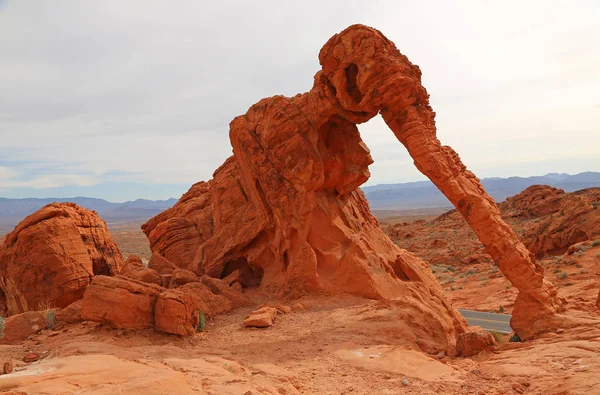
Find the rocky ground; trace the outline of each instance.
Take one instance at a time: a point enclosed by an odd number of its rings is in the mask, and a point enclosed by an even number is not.
[[[525,241],[530,240],[544,251],[538,260],[545,269],[545,276],[558,286],[560,295],[567,303],[566,317],[577,324],[552,331],[525,343],[508,343],[508,336],[497,336],[499,350],[483,352],[470,358],[450,358],[443,353],[427,354],[419,336],[420,324],[409,320],[401,313],[403,300],[375,301],[355,296],[323,293],[275,302],[255,288],[246,290],[250,305],[208,319],[203,330],[187,338],[149,330],[114,329],[107,325],[89,321],[69,323],[67,309],[30,313],[35,319],[22,328],[33,333],[23,340],[11,341],[14,331],[8,330],[0,345],[0,361],[6,374],[0,376],[0,392],[12,394],[114,394],[360,394],[497,394],[516,393],[539,394],[600,394],[600,313],[596,305],[600,279],[600,237],[571,244],[572,236],[587,231],[595,235],[594,220],[581,221],[600,212],[592,203],[592,211],[580,212],[574,220],[571,215],[572,194],[561,195],[557,203],[555,191],[537,189],[501,205],[504,217]],[[456,308],[510,313],[517,292],[497,269],[462,218],[454,211],[438,217],[405,215],[381,220],[383,228],[397,244],[412,251],[427,261]],[[136,223],[108,227],[123,254],[137,253],[142,259],[149,244]],[[266,328],[248,328],[242,324],[250,312],[266,304],[281,308],[272,326]],[[534,234],[540,226],[551,227],[562,221],[562,228],[572,235],[553,232],[548,243]],[[537,204],[540,196],[556,207]],[[131,273],[132,278],[148,274],[140,267],[140,274]],[[586,192],[594,199],[596,191]]]
[[[148,331],[130,331],[111,329],[96,323],[87,322],[69,325],[58,324],[54,329],[43,330],[20,344],[0,346],[1,359],[14,361],[15,373],[0,376],[0,391],[10,391],[14,394],[120,393],[135,394],[391,394],[501,394],[514,393],[547,394],[598,393],[600,389],[600,358],[600,327],[582,327],[548,334],[529,343],[503,343],[498,353],[485,352],[473,358],[454,358],[429,356],[404,344],[406,324],[395,317],[393,308],[385,303],[358,298],[323,295],[294,301],[294,311],[277,317],[274,326],[264,329],[245,328],[241,323],[254,306],[237,310],[208,322],[204,332],[185,338]],[[26,357],[38,360],[30,363],[21,362]]]
[[[600,187],[568,194],[554,188],[537,186],[529,188],[522,193],[500,204],[504,219],[515,231],[530,249],[538,253],[538,261],[545,270],[545,277],[558,286],[570,305],[586,305],[592,310],[600,285]],[[397,245],[414,253],[429,263],[432,270],[457,308],[504,313],[511,313],[517,291],[501,273],[472,230],[457,211],[450,211],[437,217],[430,216],[411,220],[406,218],[401,222],[384,218],[380,219],[382,227]],[[543,233],[547,228],[554,228],[558,231]],[[549,252],[545,246],[552,246]]]

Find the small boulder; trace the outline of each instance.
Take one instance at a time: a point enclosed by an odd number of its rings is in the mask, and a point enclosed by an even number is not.
[[[204,285],[195,281],[195,283],[190,283],[178,288],[168,290],[160,294],[157,300],[155,310],[155,329],[163,332],[185,336],[189,336],[196,332],[199,324],[199,320],[200,312],[208,317],[227,312],[231,310],[233,306],[231,302],[221,295],[215,295]]]
[[[154,252],[151,257],[148,264],[148,268],[152,269],[158,272],[159,274],[164,275],[170,274],[177,269],[177,266],[167,259],[158,253]]]
[[[14,367],[12,359],[8,360],[10,361],[4,362],[3,367],[2,374],[9,374],[13,372]]]
[[[56,314],[57,320],[66,323],[74,323],[82,321],[82,309],[83,301],[79,300],[62,309],[58,310]]]
[[[103,276],[95,276],[91,284],[85,292],[82,307],[82,319],[107,324],[114,328],[135,329],[152,328],[154,324],[154,309],[157,297],[166,290],[154,284],[150,284],[120,276],[113,277]]]
[[[244,322],[244,325],[248,327],[254,327],[263,328],[268,327],[273,325],[274,318],[277,314],[277,309],[273,307],[263,307],[263,308],[253,311]]]
[[[4,336],[0,339],[0,343],[9,343],[20,342],[37,333],[41,330],[46,327],[46,321],[40,312],[32,311],[27,312],[11,316],[5,319]]]
[[[201,278],[201,283],[205,285],[215,294],[224,296],[227,299],[232,302],[235,307],[239,307],[248,305],[252,303],[251,300],[239,291],[231,287],[225,282],[222,280],[208,276],[209,275],[203,275]]]
[[[30,352],[26,354],[23,359],[23,362],[30,363],[37,361],[41,356],[41,354],[36,352]]]
[[[486,331],[474,331],[472,332],[468,332],[462,333],[458,336],[456,346],[456,352],[457,356],[468,357],[478,354],[483,351],[494,351],[498,349],[498,346],[492,334]]]
[[[180,269],[178,268],[173,271],[170,279],[169,288],[174,288],[182,286],[188,283],[194,282],[198,282],[200,279],[196,274],[188,270],[184,269]]]
[[[161,286],[161,278],[158,272],[152,269],[145,266],[142,262],[140,258],[134,255],[129,255],[126,261],[120,274],[124,276],[135,280],[158,285]]]

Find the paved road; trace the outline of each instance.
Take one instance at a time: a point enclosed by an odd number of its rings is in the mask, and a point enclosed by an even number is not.
[[[512,329],[510,326],[510,320],[512,316],[507,314],[500,314],[483,312],[473,311],[471,310],[457,309],[467,321],[469,325],[479,326],[486,330],[491,330],[506,334],[512,333]]]

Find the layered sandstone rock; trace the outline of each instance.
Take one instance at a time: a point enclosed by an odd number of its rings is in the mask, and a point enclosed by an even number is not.
[[[379,113],[412,156],[418,169],[432,180],[464,216],[505,275],[521,291],[515,306],[513,326],[524,339],[543,329],[534,325],[542,317],[552,316],[560,306],[553,286],[543,280],[543,271],[512,230],[501,218],[498,208],[473,173],[468,171],[454,151],[437,140],[433,112],[428,103],[428,95],[421,83],[421,72],[378,31],[356,24],[331,38],[318,55],[323,70],[316,74],[313,88],[309,92],[290,98],[278,96],[261,100],[230,123],[230,137],[234,154],[214,173],[212,181],[196,183],[175,206],[147,222],[143,227],[154,253],[179,267],[217,278],[224,278],[239,270],[240,285],[246,288],[259,286],[266,291],[291,295],[312,290],[350,293],[376,299],[388,299],[405,295],[409,290],[421,294],[416,311],[438,311],[453,323],[448,327],[450,339],[465,330],[464,321],[448,302],[426,264],[414,255],[398,248],[379,228],[359,187],[369,178],[368,166],[373,162],[368,149],[361,139],[356,124],[365,122]]]
[[[459,335],[456,346],[456,350],[457,356],[469,357],[478,354],[483,351],[494,351],[498,350],[498,345],[494,337],[490,332],[480,330],[478,331],[466,332]]]
[[[155,308],[155,329],[164,332],[184,336],[189,336],[201,329],[200,326],[201,316],[210,317],[230,311],[233,307],[233,303],[223,296],[212,293],[204,284],[197,283],[189,283],[181,287],[163,292],[158,297]]]
[[[7,235],[0,249],[0,314],[5,316],[36,309],[42,304],[48,304],[57,307],[65,307],[81,297],[95,275],[113,275],[119,272],[123,263],[122,257],[107,230],[105,222],[94,212],[82,208],[72,203],[55,203],[46,206],[29,216],[18,225],[15,230]]]
[[[140,281],[157,285],[161,285],[161,278],[158,272],[154,270],[143,265],[141,258],[134,255],[129,255],[120,273],[122,275],[129,278]]]
[[[145,283],[120,276],[113,277],[103,276],[95,276],[91,284],[84,294],[81,313],[84,320],[103,323],[116,328],[132,329],[154,328],[154,310],[157,296],[166,290],[154,284]]]
[[[40,312],[34,311],[30,311],[23,313],[14,315],[4,320],[4,329],[0,338],[0,344],[5,343],[15,343],[20,342],[35,334],[46,327],[47,323],[45,317]]]
[[[551,212],[544,216],[540,216],[540,221],[526,232],[524,242],[528,249],[539,257],[560,254],[566,251],[569,246],[583,241],[600,239],[600,188],[592,188],[571,193],[563,193],[557,203],[552,206],[559,206]]]

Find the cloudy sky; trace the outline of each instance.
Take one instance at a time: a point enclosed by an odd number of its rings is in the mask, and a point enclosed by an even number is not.
[[[437,118],[438,138],[459,152],[464,162],[480,177],[541,175],[550,172],[600,171],[600,3],[596,1],[378,1],[229,1],[211,2],[180,0],[73,1],[0,0],[0,197],[53,197],[92,196],[117,201],[139,198],[161,199],[180,196],[193,182],[210,179],[213,171],[232,153],[228,138],[228,122],[261,98],[278,94],[291,95],[309,90],[318,67],[318,51],[331,35],[356,22],[378,28],[423,70],[423,85],[428,89]],[[415,169],[405,150],[379,118],[358,127],[375,160],[369,184],[415,181],[425,178]]]

